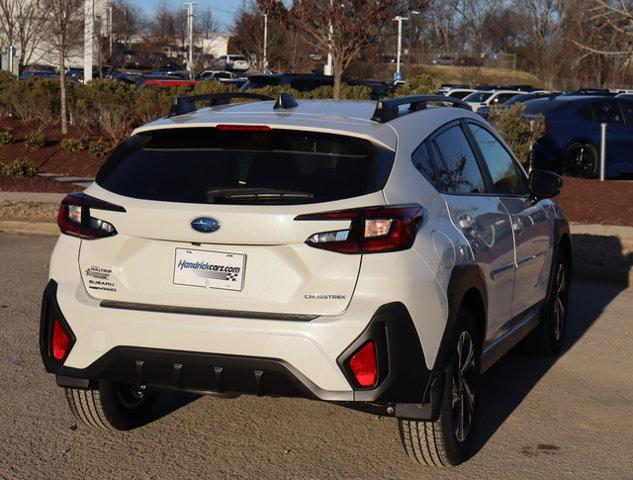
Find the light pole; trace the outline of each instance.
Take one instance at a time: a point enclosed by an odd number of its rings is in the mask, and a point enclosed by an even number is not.
[[[188,15],[187,16],[187,24],[189,36],[189,55],[188,66],[191,78],[194,79],[193,58],[193,47],[194,11],[194,5],[197,5],[197,2],[187,2],[183,5],[187,8]]]
[[[327,63],[324,67],[324,75],[333,76],[333,66],[332,45],[333,35],[334,31],[332,22],[330,20],[329,24],[328,41],[328,46]],[[333,8],[333,0],[330,0],[330,10],[334,9]]]
[[[264,72],[268,72],[267,46],[267,42],[268,20],[268,14],[264,13],[263,15],[264,17],[264,29],[263,52],[263,68]]]
[[[408,17],[404,17],[399,15],[393,19],[398,22],[398,28],[397,51],[397,67],[396,72],[394,76],[394,80],[398,81],[402,80],[401,67],[402,40],[402,22],[410,19]]]

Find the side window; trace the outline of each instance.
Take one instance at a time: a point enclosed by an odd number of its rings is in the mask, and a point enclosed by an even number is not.
[[[412,153],[412,162],[415,167],[436,189],[440,188],[438,184],[434,165],[427,146],[425,142]]]
[[[602,99],[593,103],[592,108],[594,112],[595,121],[599,123],[622,123],[621,113],[618,104],[613,100],[608,99],[606,100]]]
[[[633,125],[633,101],[622,99],[624,100],[620,100],[620,104],[624,113],[624,118],[627,125]]]
[[[484,179],[471,147],[464,133],[458,124],[444,131],[435,138],[434,143],[443,161],[443,165],[439,169],[439,182],[441,190],[454,193],[482,193],[486,192]]]
[[[517,194],[521,195],[527,192],[527,187],[525,178],[509,152],[504,147],[491,133],[482,127],[473,123],[469,123],[469,127],[488,167],[496,193],[507,194]]]

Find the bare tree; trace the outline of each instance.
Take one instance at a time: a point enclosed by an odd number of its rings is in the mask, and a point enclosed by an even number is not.
[[[83,39],[82,33],[83,29],[83,0],[42,0],[43,15],[48,19],[47,26],[50,36],[47,40],[58,56],[58,62],[60,90],[60,103],[61,131],[64,136],[68,133],[67,104],[67,94],[65,72],[65,63],[69,50],[75,45]]]
[[[209,39],[216,35],[219,29],[212,7],[206,7],[197,11],[195,17],[195,30],[198,36],[204,39]]]
[[[360,52],[374,42],[385,24],[392,20],[398,2],[394,0],[305,0],[293,3],[289,10],[284,4],[275,0],[257,0],[260,9],[278,20],[285,26],[294,28],[318,51],[324,54],[331,52],[333,61],[334,75],[334,98],[339,99],[343,73]]]
[[[0,0],[0,35],[6,43],[5,47],[12,45],[17,47],[19,68],[22,69],[26,64],[30,63],[31,58],[35,49],[41,40],[44,32],[44,25],[46,21],[46,17],[42,15],[40,0]]]

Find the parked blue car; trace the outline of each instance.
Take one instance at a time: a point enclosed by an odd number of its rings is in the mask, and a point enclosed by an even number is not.
[[[545,169],[563,174],[585,178],[595,177],[599,174],[600,124],[607,123],[606,162],[606,174],[610,177],[633,174],[633,100],[628,99],[602,96],[572,95],[562,95],[557,97],[530,100],[525,103],[525,114],[530,119],[541,113],[545,118],[545,133],[534,146],[534,168]]]

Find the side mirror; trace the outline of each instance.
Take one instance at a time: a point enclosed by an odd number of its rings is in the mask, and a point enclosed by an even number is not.
[[[530,174],[529,181],[529,190],[532,195],[538,199],[551,198],[558,196],[562,190],[563,180],[561,176],[550,171],[537,169],[533,169]]]

